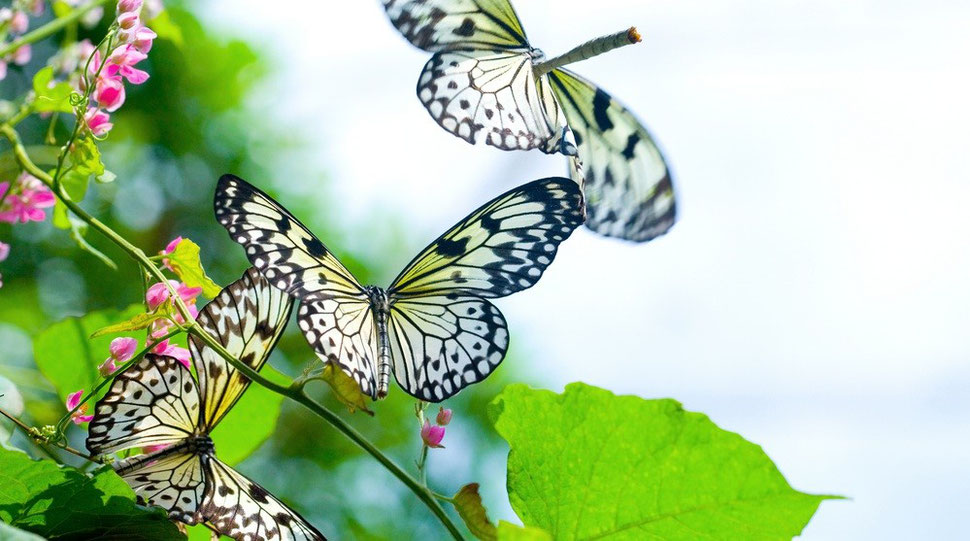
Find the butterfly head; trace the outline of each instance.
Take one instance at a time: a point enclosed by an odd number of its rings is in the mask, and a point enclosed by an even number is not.
[[[185,440],[187,446],[187,450],[191,453],[199,455],[210,455],[214,454],[214,444],[210,437],[206,435],[200,435],[191,437]]]
[[[529,50],[529,55],[533,63],[534,64],[539,63],[545,60],[546,56],[544,52],[540,49],[534,47]]]

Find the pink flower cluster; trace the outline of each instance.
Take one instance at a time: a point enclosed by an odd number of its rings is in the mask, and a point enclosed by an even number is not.
[[[134,85],[142,84],[149,78],[148,72],[133,67],[146,58],[157,35],[150,29],[142,24],[140,14],[143,0],[119,0],[118,5],[118,16],[116,21],[119,28],[117,35],[121,43],[102,61],[100,51],[95,51],[93,58],[89,65],[89,72],[94,78],[92,95],[96,106],[90,106],[84,116],[88,128],[94,136],[104,136],[113,126],[109,114],[119,109],[126,99],[124,81]]]
[[[156,283],[149,287],[146,293],[146,300],[149,310],[156,311],[172,299],[169,287],[173,289],[188,309],[189,315],[194,320],[198,315],[196,301],[202,291],[202,287],[190,287],[183,283],[175,280],[168,280],[167,283]],[[153,353],[170,356],[175,358],[188,368],[190,368],[190,354],[188,350],[170,343],[168,338],[160,342],[152,349]],[[172,322],[167,319],[156,319],[149,327],[149,341],[156,341],[170,332],[172,327]],[[161,254],[166,255],[173,252],[182,238],[178,237],[167,245]],[[181,324],[186,323],[180,312],[175,311],[173,317],[176,323]]]
[[[52,207],[55,203],[55,198],[53,194],[41,181],[26,173],[22,173],[14,182],[12,186],[10,181],[0,182],[0,222],[15,223],[26,223],[32,221],[41,221],[45,219],[46,214],[44,209]],[[8,257],[10,249],[8,244],[0,242],[0,262]],[[2,277],[0,277],[0,287],[2,287]]]
[[[55,203],[54,194],[38,179],[24,172],[16,180],[13,186],[8,182],[0,182],[0,222],[15,223],[26,223],[32,221],[43,221],[46,216],[44,209],[52,207]]]
[[[71,420],[77,425],[88,422],[94,419],[94,415],[87,415],[87,403],[79,406],[84,390],[82,389],[68,395],[66,402],[66,407],[68,411],[72,411],[71,416]],[[73,411],[76,407],[78,411]]]
[[[15,38],[26,33],[29,27],[28,11],[35,16],[41,15],[44,8],[44,0],[31,0],[27,2],[15,2],[13,8],[9,7],[0,8],[0,31],[5,30],[10,37]],[[24,65],[30,61],[32,54],[32,50],[30,44],[25,44],[16,49],[12,54],[0,59],[0,81],[6,77],[8,63]]]
[[[431,448],[443,448],[441,442],[445,434],[445,425],[450,423],[452,416],[452,410],[449,409],[439,408],[439,412],[436,418],[436,424],[432,425],[426,418],[420,432],[424,446]]]

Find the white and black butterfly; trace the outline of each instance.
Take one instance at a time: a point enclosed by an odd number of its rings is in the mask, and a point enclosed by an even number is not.
[[[423,401],[438,402],[487,377],[505,357],[509,338],[504,316],[486,299],[506,296],[534,285],[555,257],[558,247],[584,219],[582,195],[576,183],[564,178],[550,178],[530,182],[493,199],[451,228],[412,260],[387,289],[361,285],[336,257],[298,220],[266,194],[237,177],[225,174],[219,181],[214,200],[216,218],[245,249],[248,259],[277,287],[302,300],[297,322],[321,360],[335,363],[358,382],[363,392],[375,399],[386,395],[391,368],[401,388]]]
[[[570,176],[583,186],[589,213],[587,227],[601,234],[644,243],[668,231],[675,221],[676,209],[670,170],[653,138],[639,120],[601,88],[559,66],[593,56],[620,45],[640,41],[634,29],[585,44],[558,58],[546,61],[542,52],[531,45],[509,0],[381,0],[393,25],[414,45],[433,54],[421,73],[416,94],[435,120],[448,131],[472,144],[484,139],[485,143],[507,151],[537,149],[550,153],[577,154],[585,167],[570,167]]]
[[[164,449],[118,461],[113,466],[142,501],[165,508],[171,518],[189,524],[206,523],[215,531],[238,540],[321,540],[325,537],[298,514],[260,486],[217,459],[210,433],[246,390],[250,381],[205,344],[190,336],[190,347],[198,381],[176,358],[150,354],[115,378],[107,394],[97,403],[86,444],[91,453],[99,455],[140,447],[166,445]],[[229,352],[257,371],[262,367],[283,331],[292,308],[292,298],[272,286],[252,267],[203,308],[196,321],[212,336]]]

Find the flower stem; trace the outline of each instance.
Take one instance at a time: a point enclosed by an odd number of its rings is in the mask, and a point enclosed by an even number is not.
[[[63,17],[58,17],[46,24],[24,35],[8,44],[0,49],[0,57],[6,56],[14,52],[21,46],[34,43],[47,37],[66,27],[76,21],[95,8],[108,4],[111,0],[95,0],[88,4],[77,8]]]

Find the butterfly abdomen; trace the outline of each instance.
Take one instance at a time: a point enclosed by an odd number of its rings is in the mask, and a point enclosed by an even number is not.
[[[369,285],[366,289],[376,321],[378,342],[378,367],[377,396],[379,400],[387,396],[389,385],[389,379],[391,367],[390,346],[387,325],[389,310],[389,301],[386,291],[382,288]]]

